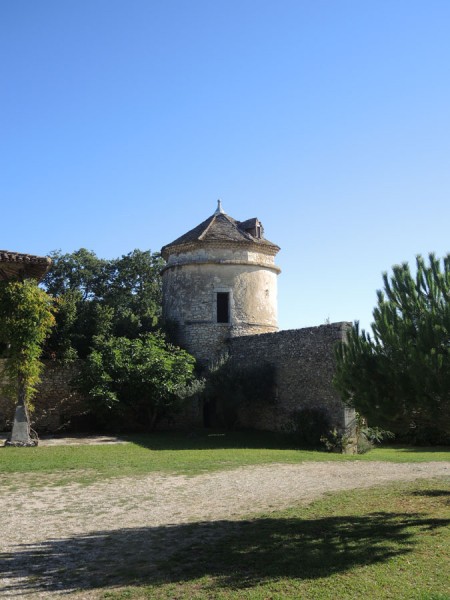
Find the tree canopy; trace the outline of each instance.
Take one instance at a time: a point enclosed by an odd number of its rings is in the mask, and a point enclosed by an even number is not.
[[[8,280],[0,282],[0,342],[4,347],[5,367],[8,383],[6,389],[11,391],[12,395],[17,398],[18,393],[23,394],[23,400],[29,402],[36,390],[36,386],[40,379],[42,364],[40,360],[43,344],[55,322],[53,301],[51,297],[38,287],[37,282],[31,278],[23,281]]]
[[[161,311],[161,283],[160,272],[163,262],[159,254],[148,251],[135,250],[119,258],[110,260],[98,258],[95,253],[83,248],[70,254],[51,253],[53,266],[42,281],[48,293],[58,298],[58,310],[56,327],[46,346],[47,355],[58,359],[85,358],[90,352],[94,337],[100,335],[123,336],[129,338],[135,338],[144,333],[154,331],[157,327]]]
[[[402,436],[408,436],[417,441],[430,442],[446,442],[450,440],[450,254],[441,261],[430,253],[428,265],[420,255],[416,260],[416,272],[414,276],[407,263],[394,266],[390,278],[387,273],[383,274],[384,289],[377,292],[378,303],[373,312],[372,336],[359,328],[357,322],[349,332],[347,342],[338,347],[335,384],[345,402],[354,407],[374,425],[389,429]]]

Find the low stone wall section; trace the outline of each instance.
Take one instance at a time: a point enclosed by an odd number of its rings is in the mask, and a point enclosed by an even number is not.
[[[32,427],[41,433],[50,432],[55,432],[73,418],[83,414],[87,409],[86,402],[81,395],[72,389],[70,385],[71,380],[77,375],[79,366],[77,362],[65,367],[53,361],[43,361],[45,366],[42,375],[42,379],[39,385],[37,394],[33,400],[34,409],[31,414]],[[15,401],[0,395],[0,431],[10,431],[15,411]],[[0,372],[4,361],[0,360]]]
[[[229,346],[231,359],[236,367],[250,367],[267,364],[272,365],[275,371],[275,387],[273,404],[267,404],[247,412],[243,411],[241,415],[242,426],[275,431],[289,430],[292,426],[292,420],[295,412],[304,408],[320,408],[327,412],[332,426],[342,430],[350,426],[354,418],[354,411],[345,408],[332,384],[335,367],[334,350],[337,343],[345,340],[347,332],[351,325],[347,321],[319,326],[229,339]]]

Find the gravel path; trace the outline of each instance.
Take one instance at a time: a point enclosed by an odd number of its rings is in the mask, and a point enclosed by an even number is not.
[[[419,478],[450,477],[450,462],[398,463],[355,462],[328,462],[248,467],[191,477],[154,474],[138,478],[121,478],[88,485],[73,484],[52,487],[51,477],[45,487],[30,488],[26,481],[16,481],[15,486],[2,493],[2,505],[0,545],[0,597],[27,598],[53,598],[78,589],[71,598],[97,598],[95,589],[102,585],[115,585],[127,580],[127,568],[132,563],[134,571],[141,565],[147,572],[162,558],[167,557],[177,549],[209,536],[218,537],[240,519],[253,513],[268,512],[301,503],[310,502],[328,492],[367,487],[395,481],[409,481]]]

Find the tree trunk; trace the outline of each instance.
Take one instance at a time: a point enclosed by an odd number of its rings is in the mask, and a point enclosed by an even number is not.
[[[26,400],[25,383],[22,377],[19,376],[18,385],[18,401],[16,406],[14,422],[10,439],[6,443],[6,445],[17,446],[34,446],[38,444],[31,438],[29,413],[26,404]]]
[[[152,410],[153,409],[147,409],[147,415],[148,421],[149,431],[153,431],[155,428],[158,416],[158,411],[156,407]]]

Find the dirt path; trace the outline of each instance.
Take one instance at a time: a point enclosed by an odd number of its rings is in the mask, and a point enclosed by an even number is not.
[[[0,597],[29,598],[51,598],[78,589],[75,598],[97,598],[96,587],[129,581],[128,570],[131,564],[134,572],[139,572],[139,564],[148,573],[158,560],[168,556],[177,549],[209,536],[218,537],[240,519],[253,513],[268,512],[301,503],[307,503],[329,492],[380,485],[391,481],[409,481],[419,478],[450,477],[450,463],[439,462],[398,464],[354,461],[342,463],[330,462],[259,466],[190,477],[152,474],[141,478],[122,478],[104,481],[91,485],[70,484],[58,487],[47,486],[33,489],[19,480],[14,488],[3,493],[0,544]]]

